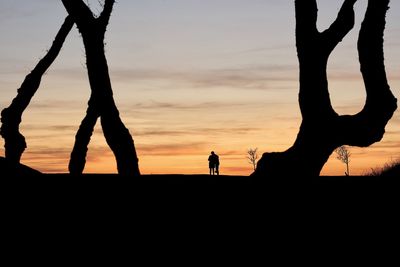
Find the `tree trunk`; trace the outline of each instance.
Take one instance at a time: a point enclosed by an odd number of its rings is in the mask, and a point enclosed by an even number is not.
[[[358,47],[360,64],[367,95],[366,103],[362,111],[352,116],[347,115],[339,116],[333,109],[330,101],[326,69],[329,56],[336,46],[354,26],[354,13],[353,6],[357,0],[345,0],[336,20],[327,30],[322,33],[318,32],[316,24],[318,11],[316,0],[295,0],[296,14],[296,40],[298,56],[300,67],[300,83],[299,102],[303,120],[294,145],[285,152],[265,153],[257,164],[257,168],[252,176],[280,176],[303,177],[318,176],[324,165],[333,151],[341,145],[346,145],[366,147],[382,139],[385,131],[385,126],[392,116],[397,107],[397,101],[391,92],[386,77],[383,53],[383,38],[385,26],[385,18],[389,2],[388,0],[369,0],[365,17],[359,35]]]
[[[85,49],[88,74],[90,84],[92,92],[88,106],[86,117],[83,120],[76,136],[76,141],[71,156],[69,167],[71,173],[76,174],[81,174],[84,168],[88,144],[98,117],[100,117],[104,135],[108,144],[115,156],[117,163],[118,173],[127,176],[139,176],[140,174],[137,155],[132,137],[120,118],[119,113],[114,101],[108,66],[104,50],[104,38],[109,19],[115,0],[106,0],[102,14],[97,18],[95,18],[89,8],[80,0],[62,0],[67,11],[74,19],[82,36]]]
[[[26,147],[27,147],[24,136],[19,131],[19,126],[21,122],[23,113],[29,104],[40,85],[42,77],[47,70],[57,57],[63,45],[66,38],[75,23],[69,15],[65,20],[54,40],[52,46],[45,56],[26,77],[18,91],[17,95],[13,100],[10,106],[1,112],[1,120],[2,124],[0,132],[5,141],[5,156],[10,162],[19,163],[22,155]]]
[[[85,118],[83,119],[75,137],[75,141],[73,149],[71,153],[69,165],[69,170],[70,174],[75,175],[81,175],[85,167],[88,148],[93,131],[96,124],[99,116],[99,111],[90,103],[94,101],[90,100],[88,106],[89,106],[87,110]]]

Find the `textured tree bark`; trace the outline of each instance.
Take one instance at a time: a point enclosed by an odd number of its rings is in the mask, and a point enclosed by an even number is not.
[[[299,103],[303,120],[296,140],[292,147],[285,152],[265,153],[258,163],[253,176],[290,177],[307,177],[318,176],[332,152],[341,145],[346,145],[366,147],[381,140],[384,134],[386,125],[397,108],[397,100],[393,95],[388,84],[385,71],[383,46],[384,40],[385,18],[390,0],[369,0],[364,20],[359,34],[358,47],[360,64],[367,95],[365,106],[359,114],[340,116],[333,110],[329,96],[327,76],[327,62],[332,51],[354,26],[354,13],[353,6],[357,0],[345,0],[336,20],[325,32],[318,32],[316,24],[318,11],[316,0],[295,0],[296,16],[296,40],[300,71],[300,82]]]
[[[75,23],[69,15],[65,20],[54,40],[50,49],[44,57],[39,62],[31,72],[31,73],[27,75],[18,91],[17,95],[13,100],[10,106],[1,112],[1,120],[2,124],[0,132],[5,141],[5,156],[10,162],[19,163],[22,155],[26,147],[25,137],[20,133],[19,128],[22,119],[22,115],[39,87],[41,82],[41,79],[44,74],[57,57],[64,43],[66,38]]]
[[[86,55],[86,60],[89,80],[92,92],[88,105],[87,113],[77,133],[74,147],[71,156],[69,167],[71,174],[81,174],[84,168],[87,149],[92,133],[98,117],[100,117],[104,135],[108,144],[115,156],[117,163],[118,173],[125,176],[139,176],[140,174],[137,155],[132,137],[120,118],[118,110],[114,101],[108,66],[104,50],[104,40],[105,34],[115,0],[105,0],[104,9],[98,18],[95,18],[93,14],[87,6],[82,0],[62,0],[67,11],[73,18],[78,27],[83,39]]]

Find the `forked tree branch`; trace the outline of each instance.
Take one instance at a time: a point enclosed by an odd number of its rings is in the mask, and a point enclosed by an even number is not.
[[[259,161],[254,175],[260,176],[271,175],[298,176],[300,173],[305,176],[317,176],[335,149],[343,145],[347,145],[365,147],[381,140],[385,132],[385,127],[397,108],[397,101],[390,89],[386,76],[384,61],[383,37],[386,23],[385,19],[389,4],[389,0],[368,0],[368,6],[359,35],[358,47],[361,70],[364,81],[367,96],[366,103],[362,111],[355,115],[349,115],[339,116],[333,109],[330,102],[327,77],[327,62],[332,51],[343,38],[354,26],[354,14],[353,7],[356,0],[345,0],[337,18],[330,28],[321,34],[316,28],[317,7],[316,0],[295,0],[296,14],[296,38],[298,55],[300,66],[300,83],[299,102],[303,120],[295,142],[292,147],[281,153],[265,153]]]
[[[369,0],[367,11],[359,34],[358,47],[361,71],[364,81],[367,97],[365,105],[361,112],[353,116],[341,116],[341,124],[346,128],[348,133],[341,141],[342,143],[365,147],[381,140],[385,132],[385,126],[392,116],[397,107],[397,101],[391,91],[387,80],[384,62],[384,42],[385,16],[388,9],[389,0]]]
[[[99,18],[98,18],[101,25],[102,25],[105,27],[108,25],[109,21],[113,8],[115,1],[116,0],[105,0],[104,7],[102,12]]]
[[[70,172],[74,174],[81,174],[84,169],[88,147],[97,119],[100,117],[104,136],[107,143],[113,152],[117,162],[118,173],[122,175],[134,177],[140,176],[138,161],[133,139],[129,131],[125,126],[121,119],[113,97],[113,91],[106,57],[104,51],[104,37],[115,0],[105,0],[103,10],[98,18],[94,18],[87,6],[80,0],[62,0],[67,10],[74,18],[81,33],[85,49],[87,69],[90,86],[92,91],[88,106],[87,113],[77,133],[73,150],[71,156],[69,167]]]
[[[61,0],[64,6],[68,13],[68,14],[72,16],[79,29],[82,33],[89,30],[89,24],[94,22],[95,18],[92,12],[88,6],[81,0]]]
[[[358,0],[345,0],[341,8],[335,21],[331,25],[328,29],[322,32],[322,42],[326,44],[328,51],[329,55],[333,50],[353,28],[355,23],[354,5]]]

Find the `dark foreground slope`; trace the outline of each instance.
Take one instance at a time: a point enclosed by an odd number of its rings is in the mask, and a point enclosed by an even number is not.
[[[324,176],[312,178],[311,177],[304,179],[304,177],[300,177],[258,178],[246,176],[236,176],[222,175],[218,176],[200,175],[169,174],[159,175],[143,175],[139,178],[132,178],[120,176],[116,174],[87,174],[80,176],[72,176],[68,174],[44,174],[42,177],[46,179],[82,179],[87,181],[106,180],[128,180],[136,184],[161,185],[242,185],[250,184],[257,185],[268,184],[272,185],[276,184],[289,185],[314,185],[345,184],[372,184],[376,183],[383,184],[399,184],[400,176],[394,177],[366,176],[353,176],[349,177],[341,176]]]
[[[379,177],[375,176],[353,177],[325,177],[307,178],[303,177],[257,178],[245,176],[173,175],[142,175],[138,180],[113,174],[87,174],[80,176],[72,176],[68,174],[42,174],[26,166],[21,165],[12,170],[4,159],[0,157],[0,195],[10,208],[16,212],[27,207],[32,210],[45,207],[49,214],[58,211],[79,212],[83,217],[95,211],[99,213],[110,212],[142,219],[161,214],[155,221],[164,223],[167,218],[185,216],[190,212],[197,214],[199,212],[206,216],[225,216],[227,210],[234,214],[245,213],[235,219],[246,218],[249,213],[272,219],[284,217],[297,212],[298,219],[303,215],[303,211],[311,209],[315,211],[311,216],[318,216],[324,211],[334,212],[351,216],[362,209],[368,212],[386,210],[394,211],[398,209],[400,184],[399,177]],[[170,212],[178,210],[178,215]],[[287,222],[293,222],[293,217]],[[16,169],[16,173],[9,172]]]
[[[0,174],[2,177],[13,176],[23,177],[40,176],[42,175],[42,173],[34,169],[22,164],[18,164],[16,165],[10,162],[6,159],[2,157],[0,157]]]

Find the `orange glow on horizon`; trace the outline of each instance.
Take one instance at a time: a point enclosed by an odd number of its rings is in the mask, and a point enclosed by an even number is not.
[[[249,134],[249,137],[225,139],[225,144],[218,145],[206,142],[193,145],[183,140],[178,144],[168,144],[169,136],[165,137],[159,136],[157,140],[165,144],[145,145],[137,144],[136,147],[139,158],[139,166],[142,174],[209,174],[207,158],[212,149],[221,157],[220,173],[226,175],[241,175],[246,176],[252,173],[252,165],[246,161],[246,153],[247,149],[254,146],[248,145],[248,139],[252,140],[255,144],[264,142],[262,138],[257,139]],[[72,147],[73,135],[71,135],[66,142],[57,144],[58,148],[46,149],[41,141],[33,142],[23,155],[22,163],[46,173],[68,173],[69,152],[67,147]],[[378,168],[391,161],[397,159],[397,142],[392,145],[391,135],[389,134],[383,141],[368,148],[349,147],[352,154],[350,161],[350,175],[365,175],[374,168]],[[106,144],[101,132],[97,128],[89,148],[85,173],[117,173],[115,160],[111,151]],[[344,175],[345,165],[337,159],[334,152],[322,170],[321,175]],[[294,137],[297,133],[297,129],[293,128],[291,133],[279,140],[282,144],[278,146],[258,147],[260,158],[263,152],[283,151],[292,146],[290,142],[283,143],[290,136]],[[148,140],[144,135],[137,138],[143,141]],[[275,142],[275,138],[269,137]],[[225,145],[229,146],[228,150]]]

